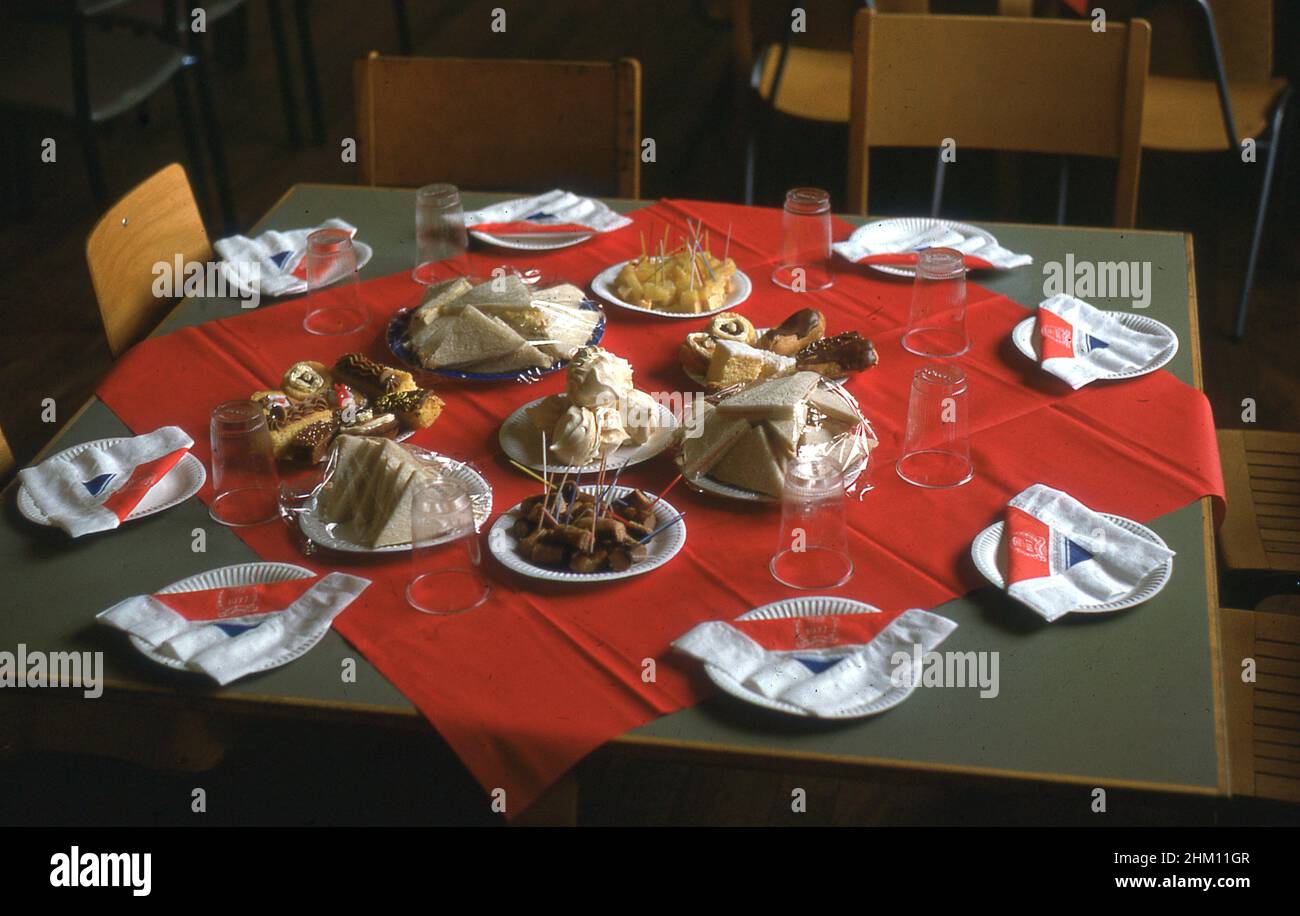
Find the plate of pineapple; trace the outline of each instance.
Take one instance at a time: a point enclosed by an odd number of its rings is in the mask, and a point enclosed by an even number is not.
[[[657,251],[647,251],[643,242],[641,256],[613,265],[599,274],[592,280],[592,290],[601,298],[614,305],[628,310],[674,318],[695,318],[709,316],[735,308],[749,297],[753,287],[749,277],[737,268],[725,249],[722,257],[717,257],[710,249],[708,234],[693,226],[691,231],[675,249],[668,249],[666,240],[660,243]]]

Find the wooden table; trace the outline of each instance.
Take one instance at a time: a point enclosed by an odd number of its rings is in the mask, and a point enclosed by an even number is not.
[[[922,690],[887,715],[833,727],[769,716],[722,696],[660,719],[612,741],[617,752],[760,763],[766,767],[928,774],[936,778],[985,778],[1211,796],[1228,793],[1217,630],[1217,597],[1209,500],[1202,500],[1150,523],[1178,554],[1170,586],[1136,612],[1029,628],[1007,625],[1006,597],[994,589],[979,590],[935,609],[960,623],[944,651],[998,651],[1002,693],[993,701],[970,689]],[[125,757],[161,766],[200,769],[212,765],[248,722],[285,716],[428,730],[428,724],[398,691],[334,632],[296,663],[218,690],[152,664],[127,648],[120,634],[92,623],[93,614],[116,601],[211,568],[258,559],[232,532],[212,522],[198,499],[105,535],[71,542],[59,531],[39,529],[17,515],[13,485],[5,493],[5,523],[0,526],[0,570],[7,585],[6,613],[0,615],[0,650],[103,651],[106,686],[103,698],[87,701],[68,691],[0,690],[0,748],[41,747]],[[1191,239],[1184,234],[988,224],[1005,246],[1034,255],[1036,266],[977,280],[1029,308],[1043,299],[1041,265],[1072,252],[1077,260],[1152,262],[1153,294],[1148,313],[1174,328],[1183,345],[1168,369],[1190,384],[1201,386]],[[414,258],[412,191],[300,184],[289,191],[253,230],[307,226],[332,215],[346,218],[376,251],[362,279],[408,269]],[[93,397],[49,444],[46,452],[100,437],[128,435],[130,430]],[[158,333],[234,314],[239,308],[234,300],[184,300]],[[570,816],[576,791],[570,780],[537,804],[539,814]],[[356,682],[345,682],[337,673],[345,659],[356,658]],[[466,207],[480,207],[501,195],[465,194]],[[194,530],[206,530],[206,553],[190,550]],[[610,203],[627,211],[645,202],[624,201]],[[1121,302],[1093,299],[1101,308],[1121,308]]]

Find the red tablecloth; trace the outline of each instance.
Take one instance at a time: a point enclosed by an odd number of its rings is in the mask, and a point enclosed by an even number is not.
[[[831,333],[854,328],[876,339],[882,362],[850,383],[881,439],[869,479],[874,489],[849,507],[856,575],[840,592],[892,612],[935,606],[982,584],[966,556],[973,535],[1001,516],[1006,499],[1036,481],[1063,489],[1096,509],[1146,520],[1223,491],[1211,414],[1203,395],[1164,371],[1122,383],[1097,383],[1074,393],[1022,357],[1009,343],[1010,330],[1027,312],[1012,301],[971,285],[969,324],[975,346],[961,361],[970,380],[975,479],[955,491],[928,491],[904,485],[891,470],[900,442],[911,375],[923,361],[901,350],[899,327],[906,318],[911,283],[840,263],[839,281],[827,292],[796,294],[771,285],[765,263],[779,247],[780,211],[684,201],[664,201],[633,214],[634,225],[570,250],[535,254],[477,251],[446,268],[484,276],[502,262],[586,284],[600,270],[641,250],[640,233],[657,240],[670,224],[676,240],[690,218],[711,229],[716,253],[732,227],[731,254],[754,281],[753,297],[740,309],[759,326],[775,324],[797,308],[814,304],[825,312]],[[490,562],[495,592],[481,609],[444,620],[415,613],[403,602],[406,556],[328,566],[320,556],[303,559],[280,524],[236,530],[261,557],[353,572],[375,582],[334,625],[428,717],[486,789],[506,788],[508,814],[517,814],[584,755],[619,734],[700,699],[702,683],[669,655],[669,642],[702,620],[726,618],[792,593],[771,580],[766,563],[777,536],[777,512],[690,493],[679,485],[671,500],[689,511],[687,547],[669,566],[643,577],[591,587],[555,586],[517,578]],[[421,291],[405,273],[364,283],[361,290],[378,323],[357,339],[318,338],[301,329],[307,301],[301,298],[146,341],[126,354],[98,390],[106,404],[137,433],[174,422],[190,433],[206,463],[208,412],[215,403],[276,385],[285,367],[303,358],[327,361],[353,348],[385,358],[382,328],[393,312],[418,301]],[[497,513],[539,488],[502,459],[496,436],[502,420],[521,403],[563,388],[562,373],[532,385],[437,385],[448,406],[436,425],[412,441],[478,465],[494,486]],[[667,320],[611,308],[604,346],[630,359],[644,391],[691,389],[676,360],[682,336],[705,322]],[[666,456],[625,472],[623,482],[657,490],[677,474]],[[1188,607],[1189,625],[1204,625],[1203,613]],[[642,677],[651,658],[656,662],[653,681]]]

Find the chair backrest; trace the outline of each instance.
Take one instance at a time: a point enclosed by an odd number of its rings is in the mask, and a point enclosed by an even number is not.
[[[1173,76],[1210,78],[1214,76],[1201,14],[1190,1],[1181,3],[1140,3],[1135,0],[1127,0],[1113,9],[1107,4],[1107,9],[1117,19],[1139,10],[1142,16],[1149,19],[1154,34],[1151,72]],[[1209,0],[1223,57],[1226,74],[1231,81],[1264,82],[1273,74],[1274,0]]]
[[[0,428],[0,485],[5,482],[13,470],[15,465],[15,461],[12,449],[5,436],[2,428]]]
[[[1227,568],[1300,572],[1300,434],[1261,430],[1219,429],[1217,434],[1227,501],[1227,512],[1218,532],[1220,554]]]
[[[155,296],[156,264],[163,263],[173,270],[179,255],[183,264],[209,262],[212,249],[184,168],[174,162],[135,187],[108,210],[91,232],[86,243],[86,256],[109,348],[115,357],[147,334],[160,321],[174,298]],[[184,277],[177,277],[175,290]]]
[[[636,198],[640,193],[641,101],[640,64],[634,59],[588,62],[386,57],[373,53],[354,67],[357,124],[362,182],[372,185],[414,187],[441,180],[465,188],[536,191],[559,187],[590,193]]]
[[[1114,215],[1115,226],[1131,227],[1135,222],[1140,164],[1142,108],[1150,45],[1150,28],[1144,20],[1112,24],[1102,33],[1093,32],[1088,22],[983,16],[885,15],[867,9],[858,13],[855,22],[850,134],[849,207],[859,213],[867,213],[869,149],[876,147],[937,147],[951,139],[960,148],[1097,156],[1118,159]]]

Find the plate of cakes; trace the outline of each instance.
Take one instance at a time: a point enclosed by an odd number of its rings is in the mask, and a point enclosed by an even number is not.
[[[336,437],[346,435],[403,439],[434,424],[441,414],[445,402],[432,391],[419,386],[410,372],[380,363],[356,351],[342,356],[331,365],[310,360],[295,363],[284,372],[280,388],[255,391],[249,398],[260,404],[267,419],[275,459],[288,464],[315,465],[323,461]]]
[[[611,484],[579,487],[571,481],[548,485],[545,495],[533,495],[503,514],[493,525],[488,538],[490,552],[508,569],[533,578],[561,582],[595,582],[622,579],[647,573],[668,563],[684,546],[687,534],[683,515],[665,500],[633,488]]]
[[[576,474],[597,473],[603,466],[619,469],[651,459],[670,446],[678,423],[673,411],[647,393],[633,387],[633,371],[628,361],[601,347],[591,346],[577,351],[567,369],[566,391],[523,404],[501,425],[499,441],[509,459],[534,470]]]
[[[710,392],[766,379],[790,376],[799,371],[811,371],[830,379],[841,379],[874,366],[879,360],[873,343],[853,330],[828,336],[825,316],[820,310],[808,308],[796,311],[774,328],[758,328],[744,316],[730,311],[713,315],[706,330],[688,334],[679,350],[679,360],[686,375]]]
[[[866,469],[877,438],[853,396],[841,385],[814,372],[801,371],[789,376],[764,380],[738,388],[706,402],[703,421],[695,426],[696,436],[682,436],[677,460],[687,483],[700,491],[749,502],[774,502],[783,495],[785,468],[793,458],[828,457],[841,467],[847,489],[853,486]]]
[[[474,281],[460,276],[431,286],[421,306],[398,312],[389,323],[385,336],[390,350],[408,368],[461,380],[530,382],[563,368],[580,347],[598,344],[605,331],[605,315],[576,285],[560,283],[537,289],[520,275],[506,274],[489,280]]]
[[[639,257],[612,265],[592,279],[592,290],[605,301],[627,310],[671,318],[695,318],[709,316],[736,307],[748,299],[752,291],[752,282],[725,253],[719,258],[712,254],[707,233],[694,227],[680,246],[670,252],[662,243],[657,254],[644,251]]]

